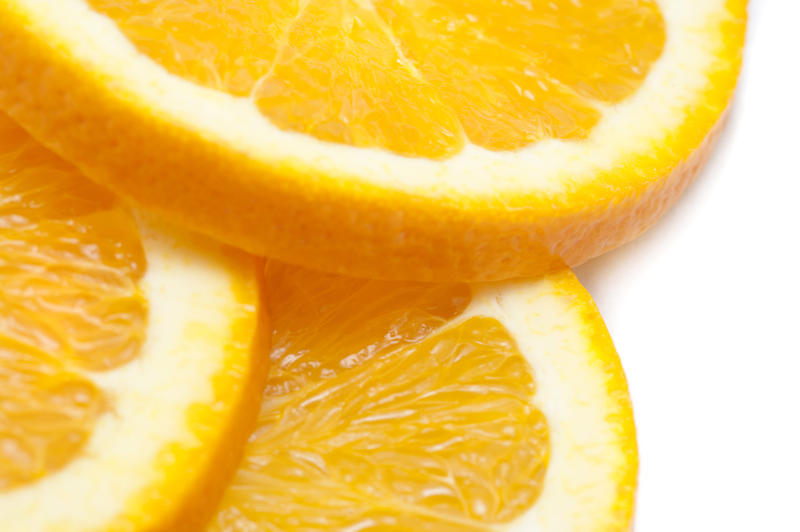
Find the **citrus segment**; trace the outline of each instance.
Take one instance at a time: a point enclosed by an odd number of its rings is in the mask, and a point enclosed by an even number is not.
[[[98,418],[106,410],[105,398],[92,382],[66,370],[60,361],[35,350],[26,351],[24,346],[4,346],[0,351],[0,446],[0,497],[2,492],[36,480],[60,468],[79,455]]]
[[[464,131],[472,143],[494,150],[517,149],[544,138],[583,138],[601,116],[585,97],[615,102],[635,90],[658,55],[664,42],[664,28],[657,3],[647,0],[610,0],[586,4],[560,0],[542,6],[510,1],[498,6],[437,0],[378,0],[371,3],[352,0],[293,2],[236,2],[223,8],[217,2],[90,0],[92,7],[112,17],[139,48],[171,71],[195,82],[255,100],[264,114],[283,129],[314,135],[319,139],[366,147],[381,147],[400,154],[438,158],[458,153],[464,145]]]
[[[560,459],[572,444],[587,446],[580,428],[571,435],[569,445],[562,438],[564,425],[588,422],[562,419],[570,406],[549,405],[538,389],[541,378],[570,382],[571,375],[554,376],[552,367],[538,365],[517,342],[519,332],[504,325],[514,321],[484,306],[503,302],[495,287],[390,283],[339,278],[272,263],[267,270],[268,306],[274,318],[270,378],[256,429],[246,447],[244,459],[222,501],[210,529],[223,531],[264,530],[486,530],[521,524],[545,493],[563,483],[573,490],[582,482],[548,475],[551,451]],[[609,455],[592,458],[617,471],[618,479],[581,478],[608,490],[591,503],[600,509],[593,529],[622,530],[630,511],[613,508],[635,465],[635,457],[623,456],[632,442],[629,409],[623,406],[617,419],[589,416],[588,426],[606,425],[616,435],[593,443],[600,448],[607,444]],[[580,379],[575,384],[602,395],[611,378],[624,393],[624,380],[617,366],[592,357],[591,347],[583,353],[583,363],[601,370],[593,379]],[[567,357],[576,355],[547,328],[567,325],[550,316],[537,317],[533,303],[530,315],[513,317],[532,320],[528,335],[551,336],[549,349]],[[570,301],[579,285],[561,274],[562,285],[544,292]],[[555,416],[558,448],[551,448],[550,419]],[[574,524],[567,505],[559,509],[566,524]],[[586,325],[567,334],[579,336],[591,328]],[[532,296],[517,287],[506,287],[506,291]],[[623,396],[603,399],[606,406]],[[605,349],[603,337],[593,339]]]
[[[331,2],[316,0],[299,3],[245,2],[223,8],[214,2],[166,2],[144,3],[114,0],[93,0],[91,5],[115,19],[134,42],[142,42],[143,50],[172,70],[194,81],[234,93],[252,97],[266,116],[283,129],[311,134],[321,139],[366,147],[383,147],[403,154],[440,157],[457,151],[464,144],[460,126],[435,89],[400,55],[375,12],[354,0]],[[267,31],[261,32],[258,23],[264,23]]]
[[[215,499],[244,439],[236,436],[247,429],[248,418],[255,413],[251,400],[264,379],[253,346],[256,325],[257,291],[253,261],[143,215],[131,213],[109,193],[82,178],[77,171],[41,147],[8,119],[0,114],[0,511],[5,531],[151,530],[198,526]]]
[[[618,102],[634,93],[646,77],[652,65],[661,55],[666,39],[665,25],[659,1],[653,0],[563,0],[540,2],[520,0],[492,3],[477,0],[455,1],[443,2],[453,9],[453,19],[475,21],[481,32],[508,47],[522,50],[530,61],[562,85],[568,87],[587,100],[608,103]],[[397,0],[398,5],[407,2]]]
[[[202,85],[226,91],[239,96],[249,96],[258,82],[269,72],[285,35],[291,23],[298,15],[300,0],[274,1],[267,10],[262,2],[242,1],[223,2],[209,1],[166,0],[143,2],[132,0],[89,0],[90,5],[111,17],[142,51],[155,59],[172,73]]]
[[[99,416],[107,410],[107,399],[92,381],[78,374],[81,369],[111,369],[127,362],[136,356],[143,340],[148,306],[137,284],[146,266],[134,221],[98,187],[69,172],[67,166],[43,150],[7,118],[0,116],[0,490],[13,488],[43,476],[65,465],[80,453]]]
[[[335,276],[288,267],[275,263],[266,272],[268,291],[267,303],[273,330],[268,391],[278,394],[293,391],[308,382],[334,376],[344,369],[360,365],[369,359],[424,337],[463,311],[469,303],[470,293],[466,285],[458,284],[392,283]]]
[[[517,38],[509,40],[490,26],[492,22],[506,29],[511,25],[519,33],[528,33],[528,29],[517,24],[531,7],[512,3],[504,17],[498,15],[500,10],[489,4],[458,5],[460,2],[376,0],[375,5],[395,35],[406,56],[415,64],[425,78],[440,91],[461,122],[471,143],[493,150],[516,149],[546,138],[583,138],[601,116],[591,104],[555,80],[540,65],[537,56],[543,56],[541,50],[526,51]],[[557,42],[565,36],[556,36]]]
[[[384,148],[400,154],[439,158],[458,152],[464,144],[463,134],[457,120],[440,95],[399,52],[374,11],[364,7],[356,0],[327,1],[309,0],[288,31],[287,45],[281,48],[270,71],[255,89],[254,98],[260,110],[282,129],[310,134],[322,140],[339,142],[355,146]]]

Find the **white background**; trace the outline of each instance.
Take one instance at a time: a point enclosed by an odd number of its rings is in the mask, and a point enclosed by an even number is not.
[[[800,74],[800,2],[796,0],[751,0],[745,63],[729,126],[707,167],[675,207],[640,239],[579,268],[577,273],[598,304],[624,363],[634,404],[640,453],[636,532],[731,531],[800,531]]]

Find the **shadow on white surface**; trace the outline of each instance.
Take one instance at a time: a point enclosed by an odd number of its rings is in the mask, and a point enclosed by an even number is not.
[[[705,181],[714,180],[724,180],[724,175],[719,170],[720,160],[725,158],[730,147],[732,131],[738,127],[740,103],[738,98],[734,103],[728,118],[728,124],[721,134],[716,147],[709,157],[706,165],[675,204],[662,218],[636,239],[580,266],[574,270],[585,287],[593,293],[608,285],[605,279],[630,264],[642,260],[659,248],[663,240],[678,232],[685,230],[685,218],[691,211],[702,208],[704,191],[697,190],[709,185]]]
[[[800,412],[800,160],[800,124],[797,55],[800,50],[800,2],[752,1],[745,65],[731,121],[707,167],[670,212],[639,239],[575,269],[579,277],[594,296],[623,360],[634,404],[641,460],[635,529],[639,532],[710,531],[800,532]]]

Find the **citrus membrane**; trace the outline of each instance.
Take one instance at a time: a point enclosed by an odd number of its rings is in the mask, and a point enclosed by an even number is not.
[[[390,283],[337,277],[273,263],[267,269],[268,302],[273,330],[269,377],[257,426],[246,447],[243,461],[227,490],[210,529],[222,531],[257,530],[528,530],[536,523],[544,530],[623,530],[629,524],[636,464],[634,435],[623,374],[590,299],[567,270],[542,280],[479,287],[457,284]]]

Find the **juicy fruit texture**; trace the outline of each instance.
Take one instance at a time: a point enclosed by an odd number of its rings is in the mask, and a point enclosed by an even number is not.
[[[448,327],[442,327],[462,313],[472,298],[466,285],[393,284],[336,277],[273,264],[268,269],[269,310],[274,319],[270,377],[257,428],[245,450],[245,457],[223,500],[212,530],[482,530],[486,525],[509,522],[533,505],[540,491],[549,456],[548,424],[543,414],[530,403],[535,390],[530,366],[503,325],[493,318],[475,316]]]
[[[147,315],[147,302],[137,284],[145,269],[145,259],[134,221],[108,193],[81,178],[73,169],[44,150],[8,119],[0,114],[0,492],[32,482],[67,464],[79,454],[99,416],[111,408],[104,395],[86,374],[118,367],[135,358],[143,341]]]
[[[402,155],[442,158],[461,152],[467,142],[492,150],[514,150],[546,138],[576,139],[585,137],[600,118],[600,107],[621,101],[636,90],[663,49],[666,31],[660,9],[654,0],[570,0],[485,2],[481,0],[273,0],[220,2],[216,0],[89,0],[90,6],[114,19],[129,39],[142,51],[171,72],[199,84],[254,100],[263,114],[282,129],[313,135],[319,139],[364,147],[381,147]]]
[[[264,14],[262,2],[119,2],[8,0],[0,3],[0,107],[49,147],[119,195],[184,226],[258,255],[329,272],[376,279],[477,282],[540,276],[560,262],[572,267],[629,241],[651,226],[677,199],[701,169],[722,128],[739,71],[745,34],[747,0],[662,0],[648,2],[530,2],[530,13],[517,2],[491,2],[492,12],[465,13],[466,22],[514,37],[519,52],[539,59],[528,71],[559,71],[563,88],[589,103],[601,116],[584,137],[549,139],[515,150],[487,150],[471,144],[448,158],[448,147],[459,143],[427,131],[424,138],[442,158],[403,157],[392,151],[318,140],[315,129],[341,136],[376,123],[384,138],[403,146],[401,129],[408,119],[415,123],[410,134],[420,134],[418,124],[436,115],[416,106],[387,124],[355,118],[374,108],[384,112],[392,106],[371,104],[372,93],[359,84],[342,105],[328,105],[338,92],[337,75],[356,81],[366,71],[368,84],[384,86],[386,71],[349,60],[364,55],[327,44],[352,33],[372,35],[372,19],[392,28],[398,54],[428,59],[427,72],[435,71],[436,61],[400,39],[409,12],[424,12],[423,3],[359,2],[365,14],[340,25],[340,32],[282,32],[295,11],[312,12],[311,28],[351,8],[341,2],[283,2],[286,11]],[[216,73],[206,78],[228,80],[232,68],[259,87],[326,87],[315,97],[298,97],[298,105],[322,110],[298,132],[278,127],[260,112],[258,91],[234,95],[181,77],[181,64]],[[293,79],[277,80],[247,68],[277,31],[299,54],[270,63],[269,73],[289,69]],[[505,126],[524,114],[515,109],[511,115],[476,114],[485,126],[467,135],[486,134],[497,147],[513,139]],[[476,107],[501,100],[488,81],[473,91],[482,69],[468,69],[463,90]],[[543,48],[558,41],[558,60],[533,52],[538,34]],[[447,59],[454,61],[472,49],[485,40],[464,41]],[[535,28],[537,17],[545,21],[534,31],[511,32],[521,19]],[[435,30],[426,50],[447,50]],[[227,43],[207,44],[221,35],[244,44],[235,49]],[[436,16],[425,16],[412,27],[436,25]],[[510,52],[491,63],[500,66],[514,61]],[[315,66],[310,72],[292,70],[288,64]],[[446,5],[456,13],[474,4]],[[409,101],[415,102],[419,91],[405,90]],[[609,84],[619,71],[625,80]],[[419,31],[405,31],[410,42]],[[296,113],[281,104],[280,113]],[[376,54],[381,62],[394,56]],[[391,63],[401,71],[405,61]]]

